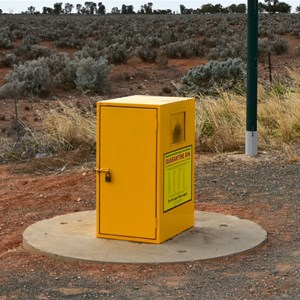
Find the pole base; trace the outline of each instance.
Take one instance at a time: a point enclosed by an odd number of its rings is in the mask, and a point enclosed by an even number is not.
[[[245,155],[252,157],[254,157],[257,155],[258,141],[258,136],[257,131],[246,131],[245,149]]]

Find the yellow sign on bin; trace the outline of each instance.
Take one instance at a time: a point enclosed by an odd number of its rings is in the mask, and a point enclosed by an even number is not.
[[[186,230],[194,225],[194,178],[195,102],[194,98],[174,97],[142,96],[131,96],[127,97],[97,102],[97,137],[96,160],[96,236],[100,238],[113,239],[150,243],[161,243]]]
[[[173,151],[164,155],[164,212],[165,212],[182,204],[191,200],[192,198],[192,157],[192,145],[187,147]]]

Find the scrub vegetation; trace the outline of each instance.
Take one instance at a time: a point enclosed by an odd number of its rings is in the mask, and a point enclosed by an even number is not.
[[[12,72],[6,76],[5,83],[0,89],[0,97],[5,98],[12,94],[12,86],[15,86],[19,95],[46,95],[53,87],[68,90],[76,89],[87,90],[97,93],[102,93],[109,85],[107,81],[110,65],[126,63],[132,56],[139,56],[143,61],[152,63],[156,61],[177,58],[205,57],[210,60],[225,61],[232,58],[246,62],[246,14],[240,14],[146,15],[101,15],[97,16],[89,15],[46,15],[2,15],[0,21],[0,49],[5,49],[0,60],[0,66],[12,68]],[[299,16],[295,14],[261,14],[259,24],[259,56],[261,61],[265,60],[269,52],[273,55],[279,55],[287,52],[290,46],[288,41],[282,35],[290,35],[300,38],[300,23]],[[66,49],[72,49],[72,56],[67,57],[61,53]],[[216,73],[217,77],[223,75]]]
[[[258,105],[258,126],[259,142],[261,149],[267,150],[274,149],[283,149],[288,151],[290,155],[293,151],[293,143],[299,142],[300,138],[300,79],[299,70],[289,70],[290,78],[292,83],[287,84],[282,79],[278,78],[276,83],[272,84],[261,83],[259,86]],[[197,102],[197,118],[196,122],[197,130],[197,142],[200,151],[224,152],[231,151],[243,150],[245,135],[246,109],[245,94],[240,94],[220,91],[218,97],[205,97]]]
[[[41,103],[50,97],[58,99],[53,92],[66,94],[75,92],[87,95],[95,102],[100,97],[113,98],[112,78],[127,83],[134,77],[147,81],[151,78],[142,70],[133,74],[128,71],[112,76],[110,71],[117,66],[127,66],[129,59],[138,58],[146,65],[154,65],[174,71],[174,80],[166,87],[160,89],[168,95],[192,96],[197,98],[197,136],[198,150],[218,152],[242,150],[244,146],[246,67],[246,15],[233,13],[219,14],[190,14],[183,12],[179,15],[162,14],[140,15],[115,14],[107,15],[68,14],[58,15],[48,14],[0,15],[0,68],[8,71],[0,87],[0,99],[12,99],[14,92],[17,97]],[[53,155],[61,150],[72,150],[79,148],[88,153],[94,153],[95,111],[93,104],[75,105],[76,101],[72,100],[69,104],[59,102],[57,107],[46,105],[36,115],[35,120],[40,124],[34,129],[20,121],[21,137],[17,144],[11,142],[10,138],[2,138],[0,159],[6,161],[12,159],[22,159],[44,155]],[[259,77],[259,121],[258,128],[261,150],[275,147],[292,149],[299,140],[300,134],[299,122],[300,118],[299,63],[289,69],[281,65],[281,71],[273,74],[272,82],[267,78]],[[291,52],[291,40],[299,42],[293,46],[294,56],[299,56],[300,37],[300,19],[298,14],[259,14],[259,62],[262,68],[267,68],[270,57],[279,59]],[[176,70],[168,67],[169,61],[180,60],[186,62],[192,59],[202,61],[200,65],[193,66],[184,74],[176,74]],[[1,115],[2,120],[7,120],[7,116]],[[138,87],[143,90],[143,82]]]

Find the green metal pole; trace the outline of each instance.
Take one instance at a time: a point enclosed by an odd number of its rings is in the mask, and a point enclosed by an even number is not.
[[[258,48],[258,0],[248,0],[248,30],[247,47],[248,51],[247,56],[247,94],[246,117],[246,135],[245,154],[249,156],[257,156],[257,90],[257,82]]]

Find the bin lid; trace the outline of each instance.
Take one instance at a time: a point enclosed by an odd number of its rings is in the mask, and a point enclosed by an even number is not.
[[[132,106],[130,105],[145,106],[155,106],[166,105],[172,103],[183,101],[192,100],[194,100],[194,98],[181,97],[170,97],[160,96],[138,95],[134,95],[132,96],[112,99],[110,100],[104,100],[100,101],[102,106],[103,105],[108,105],[108,106],[117,104],[118,105],[122,104],[123,105],[128,106],[126,105]]]

